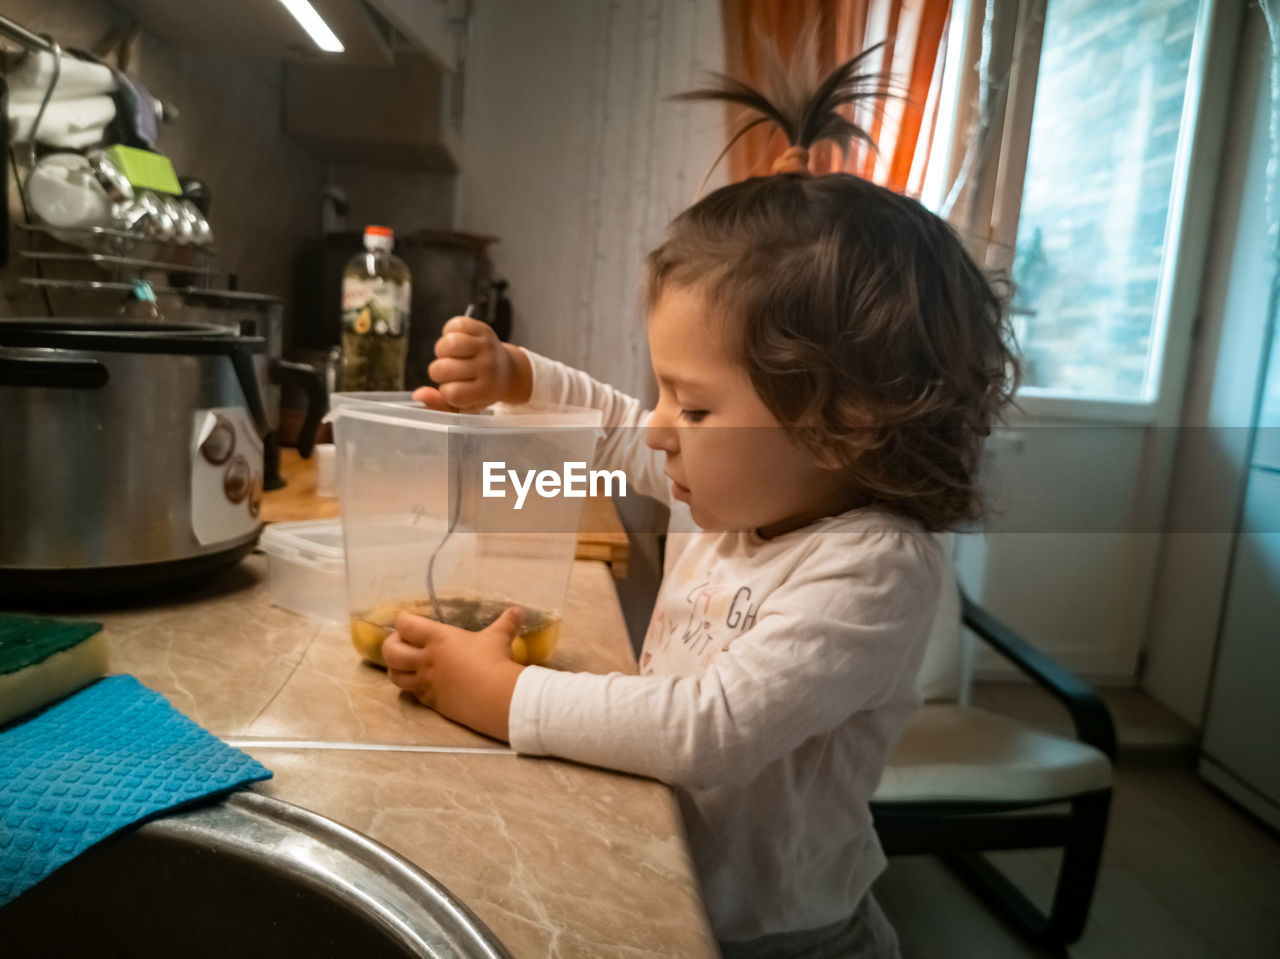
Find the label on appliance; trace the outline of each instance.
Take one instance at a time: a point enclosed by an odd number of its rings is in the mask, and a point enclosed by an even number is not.
[[[411,287],[409,283],[393,281],[382,277],[344,277],[342,281],[342,318],[343,330],[363,334],[369,333],[398,336],[407,329],[410,306]]]
[[[263,446],[247,410],[242,407],[225,407],[200,410],[194,414],[191,450],[191,512],[193,533],[202,546],[243,538],[257,529],[263,489]]]

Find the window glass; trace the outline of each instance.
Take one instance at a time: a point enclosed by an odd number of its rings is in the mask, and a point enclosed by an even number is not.
[[[1017,288],[1012,319],[1025,360],[1024,385],[1058,394],[1134,401],[1148,399],[1148,383],[1167,218],[1197,10],[1197,0],[1048,0],[1013,272]]]

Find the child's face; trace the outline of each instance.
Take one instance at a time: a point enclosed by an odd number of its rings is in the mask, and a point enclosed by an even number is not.
[[[648,329],[651,358],[659,388],[659,400],[647,427],[647,445],[667,454],[666,471],[675,498],[689,503],[694,521],[704,530],[755,529],[764,537],[773,536],[847,509],[847,484],[839,472],[822,466],[813,454],[796,445],[757,394],[735,353],[726,321],[696,288],[668,285],[651,311]]]

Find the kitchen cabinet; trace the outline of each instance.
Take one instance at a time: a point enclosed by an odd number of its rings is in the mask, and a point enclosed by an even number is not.
[[[290,62],[285,65],[284,131],[327,158],[342,161],[411,168],[446,174],[457,172],[458,134],[448,112],[450,78],[428,54],[398,53],[391,67],[350,66],[341,64]]]
[[[135,18],[147,31],[174,48],[278,59],[285,63],[283,124],[285,132],[328,160],[406,168],[449,174],[457,172],[458,140],[451,93],[463,20],[456,0],[310,0],[316,10],[345,47],[341,53],[323,53],[281,3],[270,0],[228,0],[207,4],[173,3],[168,0],[115,0],[116,5]]]
[[[175,3],[170,0],[113,0],[113,4],[134,17],[146,30],[174,47],[283,59],[312,59],[358,66],[391,66],[395,51],[408,49],[428,54],[442,70],[453,70],[456,60],[452,5],[449,0],[309,0],[314,8],[342,42],[345,50],[339,54],[326,54],[319,49],[281,3],[270,0],[223,0],[208,4]]]
[[[445,71],[455,70],[458,62],[457,31],[464,22],[463,11],[454,8],[462,5],[448,0],[367,0],[396,30],[400,37],[414,49],[427,54]]]

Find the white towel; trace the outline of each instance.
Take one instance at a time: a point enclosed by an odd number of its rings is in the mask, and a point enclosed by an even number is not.
[[[58,81],[52,99],[71,99],[109,93],[117,90],[117,82],[111,70],[101,64],[79,59],[64,52],[61,59]],[[28,56],[8,73],[10,102],[34,101],[37,105],[45,95],[53,74],[53,54],[42,52]]]
[[[35,136],[39,142],[59,148],[76,149],[96,143],[101,139],[105,128],[115,116],[115,103],[111,96],[101,95],[74,99],[53,100],[47,106]],[[12,142],[27,142],[30,138],[32,124],[39,109],[39,102],[10,102],[9,109],[10,138]]]

